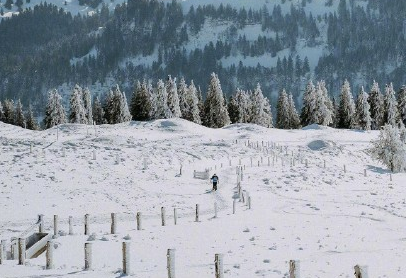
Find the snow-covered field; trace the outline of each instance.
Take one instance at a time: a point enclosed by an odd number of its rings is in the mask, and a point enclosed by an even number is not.
[[[121,243],[126,240],[131,242],[131,277],[167,277],[166,262],[167,249],[176,249],[176,277],[214,277],[214,254],[223,253],[225,277],[288,277],[289,259],[300,260],[301,277],[353,277],[354,264],[367,265],[370,277],[406,278],[405,191],[404,186],[406,178],[405,174],[392,174],[393,181],[384,167],[370,158],[366,150],[379,133],[341,130],[312,126],[303,130],[287,130],[267,129],[248,124],[234,125],[221,129],[209,129],[183,120],[171,119],[145,123],[134,122],[110,126],[87,127],[83,125],[66,125],[37,133],[0,123],[0,239],[6,239],[9,246],[11,237],[17,237],[35,222],[38,214],[45,214],[46,230],[53,231],[53,214],[60,215],[60,236],[54,239],[55,250],[54,255],[55,270],[45,270],[45,255],[27,261],[26,266],[18,266],[16,261],[7,260],[0,268],[0,277],[121,277]],[[96,235],[93,244],[93,271],[84,271],[84,244],[90,237],[83,235],[83,215],[90,213],[90,231]],[[220,177],[219,190],[214,193],[207,193],[211,186],[208,180],[193,179],[193,170],[201,171],[210,167]],[[252,210],[238,199],[236,167],[240,160],[245,167],[241,187],[252,197]],[[110,215],[113,211],[119,214],[118,234],[110,235]],[[137,231],[135,216],[138,211],[143,213],[143,231]],[[74,216],[74,236],[68,235],[68,216]],[[162,206],[166,208],[167,226],[161,227],[160,211]],[[195,204],[200,204],[200,222],[195,222]],[[179,217],[177,225],[173,223],[173,210],[176,206]],[[215,201],[219,207],[218,218],[213,218]],[[232,214],[233,198],[237,198],[236,214]],[[274,143],[283,148],[282,152],[274,148]],[[291,165],[292,151],[296,162]],[[256,146],[247,146],[247,140]]]

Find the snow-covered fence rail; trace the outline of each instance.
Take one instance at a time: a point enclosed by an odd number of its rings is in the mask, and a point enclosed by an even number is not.
[[[209,179],[210,176],[209,171],[207,168],[205,171],[201,172],[195,170],[194,173],[193,177],[199,179]]]

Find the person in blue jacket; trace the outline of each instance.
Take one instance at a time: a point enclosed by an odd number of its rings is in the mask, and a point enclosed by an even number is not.
[[[217,186],[219,179],[217,175],[215,173],[211,178],[212,184],[213,182],[213,186],[212,190],[216,191],[217,190]]]

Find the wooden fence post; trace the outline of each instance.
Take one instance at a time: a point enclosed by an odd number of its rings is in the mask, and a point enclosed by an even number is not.
[[[355,270],[354,274],[356,278],[368,278],[368,275],[367,268],[368,267],[364,266],[355,265],[354,268],[354,272]]]
[[[53,238],[56,238],[58,235],[58,215],[54,215],[54,233]]]
[[[84,252],[85,250],[85,269],[83,270],[90,270],[92,267],[92,243],[87,242],[86,244],[85,242]]]
[[[11,240],[11,256],[13,260],[17,260],[18,258],[18,238],[14,237],[12,237]]]
[[[174,208],[174,225],[177,225],[177,217],[178,219],[177,212],[177,208]]]
[[[119,154],[116,154],[116,164],[119,164],[120,163],[120,159]]]
[[[195,222],[199,222],[199,204],[196,204],[196,211]]]
[[[33,143],[30,143],[30,153],[34,152],[33,151]]]
[[[217,218],[218,211],[217,202],[215,202],[214,205],[214,218]]]
[[[91,159],[96,160],[96,150],[93,150],[93,158]]]
[[[116,213],[111,213],[111,234],[116,234],[117,232]]]
[[[165,226],[166,225],[166,221],[164,220],[166,220],[165,217],[166,219],[165,214],[165,207],[161,207],[161,214],[162,226]]]
[[[215,254],[215,278],[224,278],[223,263],[223,254]]]
[[[168,278],[175,278],[175,249],[168,249],[167,252],[167,262]]]
[[[73,235],[73,217],[71,216],[69,216],[68,225],[69,223],[69,235]]]
[[[52,269],[54,268],[53,259],[53,252],[54,248],[52,242],[50,241],[48,241],[46,247],[46,269]]]
[[[323,160],[323,168],[326,168],[326,162],[327,161]]]
[[[295,260],[290,260],[289,265],[289,278],[300,278],[300,265],[299,261]]]
[[[270,166],[270,157],[268,157],[268,166]]]
[[[248,201],[247,199],[248,205],[248,209],[251,209],[251,196],[248,196]]]
[[[390,172],[390,181],[392,181],[392,174]]]
[[[0,265],[3,264],[6,258],[5,245],[6,241],[5,240],[1,240],[0,247]]]
[[[367,171],[368,170],[364,169],[364,177],[367,177]]]
[[[89,228],[90,230],[89,223],[89,214],[85,214],[84,219],[84,228],[85,232],[84,230],[85,235],[89,235]]]
[[[343,171],[344,169],[344,173],[346,173],[346,165],[344,163]]]
[[[141,212],[137,212],[136,218],[137,220],[137,230],[142,230],[142,214]]]
[[[39,231],[39,233],[44,233],[44,215],[40,214],[39,216],[38,214]]]
[[[123,262],[123,274],[128,275],[130,274],[130,242],[123,242],[122,244]]]
[[[305,166],[308,167],[308,159],[305,159]]]
[[[19,260],[18,264],[21,265],[25,265],[26,254],[26,242],[25,238],[19,238],[18,241]]]
[[[233,199],[233,214],[235,214],[236,210],[236,199]]]
[[[251,164],[251,168],[253,165],[253,160],[251,156],[250,160]]]
[[[65,148],[62,148],[62,157],[66,157],[66,153]]]

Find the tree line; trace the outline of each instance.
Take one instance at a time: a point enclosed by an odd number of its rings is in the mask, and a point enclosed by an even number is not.
[[[280,91],[276,105],[276,119],[274,123],[270,100],[265,97],[259,84],[252,90],[247,91],[239,89],[227,99],[224,94],[218,76],[212,72],[209,82],[205,100],[200,87],[195,85],[193,79],[188,85],[183,77],[178,81],[170,76],[164,81],[160,79],[154,86],[149,80],[137,81],[129,102],[117,84],[101,100],[99,96],[93,98],[88,88],[81,88],[78,84],[73,88],[69,101],[69,112],[64,107],[62,98],[56,89],[49,91],[43,124],[43,128],[50,128],[56,125],[67,123],[92,124],[115,124],[132,120],[137,121],[146,121],[158,119],[180,118],[212,128],[220,128],[233,123],[251,123],[270,128],[274,127],[282,129],[297,129],[307,125],[316,124],[339,128],[368,130],[379,129],[386,124],[397,126],[406,124],[406,87],[402,87],[397,94],[391,84],[386,85],[382,94],[379,85],[374,81],[368,94],[362,87],[354,100],[350,84],[346,79],[342,85],[338,100],[331,98],[324,81],[320,81],[315,84],[310,80],[307,85],[302,101],[303,105],[300,112],[296,107],[293,95],[284,89]],[[0,103],[0,121],[30,129],[39,129],[39,124],[34,118],[31,105],[25,113],[20,100],[15,105],[12,100],[6,99]]]

